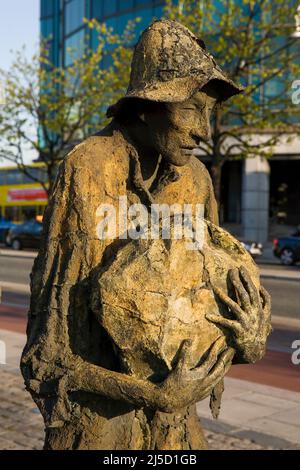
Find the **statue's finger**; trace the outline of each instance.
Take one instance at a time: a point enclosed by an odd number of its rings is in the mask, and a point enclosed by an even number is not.
[[[208,386],[215,386],[224,376],[228,371],[232,363],[233,358],[235,354],[235,350],[232,348],[228,348],[220,355],[215,365],[204,380],[203,387],[205,388]]]
[[[262,305],[263,309],[271,310],[271,297],[267,290],[261,285],[260,288],[260,295],[263,302]]]
[[[251,312],[251,303],[249,295],[246,290],[240,278],[239,271],[238,269],[233,269],[229,271],[229,277],[235,289],[236,295],[239,303],[243,311],[249,313]],[[239,319],[241,320],[244,315]]]
[[[259,304],[259,298],[258,291],[253,282],[247,270],[244,266],[240,266],[239,272],[241,279],[245,286],[249,296],[252,305],[254,306],[258,306]]]
[[[241,334],[243,330],[243,328],[242,327],[238,321],[228,319],[221,316],[222,315],[210,314],[209,313],[205,315],[205,318],[212,322],[232,330],[236,335],[237,336]]]
[[[223,303],[225,303],[236,316],[239,319],[243,318],[245,314],[239,305],[235,302],[220,289],[217,287],[213,287],[213,291],[220,299]]]
[[[260,289],[260,293],[262,300],[263,311],[265,316],[265,322],[270,322],[271,320],[271,296],[263,286],[261,286]]]
[[[209,350],[208,354],[204,361],[200,365],[189,371],[190,377],[193,380],[197,380],[204,379],[212,368],[213,368],[217,361],[219,356],[227,347],[226,339],[224,336],[220,336],[211,346]]]
[[[189,362],[189,355],[192,342],[190,339],[187,339],[182,341],[180,349],[178,356],[178,360],[176,366],[176,370],[179,371],[183,370]]]

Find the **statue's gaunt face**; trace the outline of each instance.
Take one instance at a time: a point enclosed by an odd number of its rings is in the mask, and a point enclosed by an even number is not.
[[[180,166],[187,164],[192,155],[192,150],[198,146],[201,140],[209,141],[211,134],[210,120],[214,108],[217,102],[217,95],[211,87],[206,87],[205,90],[200,91],[195,94],[187,101],[180,103],[166,103],[162,106],[158,106],[156,112],[148,114],[147,119],[152,141],[156,150],[169,162],[175,165]]]

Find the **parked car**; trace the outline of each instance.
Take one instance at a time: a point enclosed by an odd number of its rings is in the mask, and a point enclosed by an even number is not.
[[[33,219],[15,227],[10,230],[7,236],[7,240],[10,246],[15,250],[20,250],[23,248],[39,248],[41,238],[42,228],[42,223],[39,222]]]
[[[292,265],[300,260],[300,228],[295,233],[289,236],[277,238],[273,240],[273,252],[276,257],[280,258],[282,264],[287,265]]]
[[[0,218],[0,243],[3,243],[7,244],[7,237],[10,229],[16,227],[16,224],[4,218]]]
[[[252,241],[242,241],[241,239],[241,242],[245,249],[250,253],[253,258],[255,258],[262,255],[263,251],[263,245],[260,243],[259,243]]]

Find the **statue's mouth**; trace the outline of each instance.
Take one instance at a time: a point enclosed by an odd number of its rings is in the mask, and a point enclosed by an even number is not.
[[[196,146],[182,147],[181,147],[183,152],[186,154],[190,154],[190,155],[192,154],[194,150],[197,146],[195,145]]]

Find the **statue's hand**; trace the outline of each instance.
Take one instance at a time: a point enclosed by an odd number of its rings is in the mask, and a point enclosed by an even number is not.
[[[259,292],[254,285],[247,270],[243,267],[239,269],[233,269],[229,271],[229,277],[235,290],[237,302],[234,301],[229,297],[220,289],[213,286],[213,291],[228,308],[228,312],[234,319],[225,318],[221,315],[207,314],[206,318],[215,323],[229,329],[233,332],[234,346],[236,349],[238,362],[253,363],[260,359],[264,356],[266,348],[266,340],[271,331],[271,305],[270,296],[266,290],[261,286]]]
[[[206,358],[201,365],[191,369],[187,367],[191,344],[191,340],[185,340],[182,345],[177,364],[175,368],[160,386],[160,399],[162,402],[162,410],[168,412],[172,412],[204,399],[209,396],[214,388],[224,376],[230,367],[235,352],[233,348],[228,348],[225,338],[222,336],[214,342]]]

